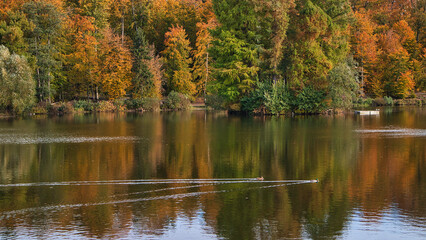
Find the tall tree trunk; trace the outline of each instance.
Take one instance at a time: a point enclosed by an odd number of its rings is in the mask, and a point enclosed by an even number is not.
[[[122,17],[122,28],[121,26],[122,30],[121,28],[122,32],[121,35],[122,45],[124,45],[124,14]]]
[[[206,101],[206,90],[208,78],[209,70],[209,55],[208,51],[209,47],[209,43],[207,44],[206,59],[206,74],[204,88],[204,104]]]
[[[41,101],[43,97],[42,94],[41,87],[40,70],[40,69],[37,65],[37,76],[39,92],[38,95],[39,93],[39,100]],[[38,44],[37,37],[35,37],[35,41],[36,55],[36,61],[38,58]]]
[[[51,102],[51,85],[50,87],[51,81],[51,71],[50,66],[49,66],[47,74],[48,88],[48,100],[50,104]],[[51,46],[50,37],[48,40],[49,53],[50,57],[49,55],[50,58],[52,54],[51,53],[51,48],[50,44]]]
[[[97,85],[95,89],[96,93],[96,101],[100,100],[99,99],[99,96],[98,87]]]
[[[48,102],[51,103],[51,96],[50,91],[51,87],[50,84],[51,84],[50,75],[51,75],[49,70],[48,79]]]

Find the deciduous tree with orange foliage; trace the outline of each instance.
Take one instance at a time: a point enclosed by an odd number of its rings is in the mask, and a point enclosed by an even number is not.
[[[95,30],[94,19],[90,17],[78,15],[74,15],[69,19],[68,26],[69,31],[67,36],[71,45],[71,52],[67,57],[70,68],[68,76],[68,80],[71,88],[70,89],[73,95],[80,94],[86,92],[88,96],[92,92],[92,97],[98,99],[98,95],[94,96],[94,93],[99,93],[95,90],[99,87],[95,76],[98,71],[98,42],[95,36]]]
[[[214,29],[217,25],[215,19],[211,19],[208,23],[201,23],[201,22],[197,24],[198,30],[197,35],[196,48],[193,52],[194,59],[193,72],[193,77],[196,88],[197,96],[201,96],[206,94],[206,89],[207,83],[212,79],[211,70],[211,66],[210,66],[212,59],[209,55],[208,50],[213,39],[210,33],[211,29]]]
[[[377,76],[377,71],[378,51],[376,41],[377,37],[374,33],[374,25],[367,13],[357,12],[355,14],[356,20],[356,24],[352,26],[352,31],[353,35],[352,40],[352,50],[356,59],[360,65],[360,70],[361,86],[366,92],[375,96],[381,96],[383,87],[382,89],[379,76]]]
[[[124,96],[128,87],[131,85],[131,78],[132,56],[127,46],[121,43],[121,39],[119,35],[113,34],[111,28],[106,28],[103,33],[104,37],[100,42],[99,55],[99,66],[98,79],[97,81],[101,87],[101,89],[109,99],[115,99]]]
[[[180,26],[173,26],[165,35],[165,50],[162,52],[166,69],[165,73],[166,83],[166,92],[168,93],[172,91],[180,92],[189,96],[193,96],[196,90],[195,85],[192,81],[192,77],[191,72],[190,65],[192,61],[190,57],[191,48],[190,47],[190,43],[187,37],[185,30]]]
[[[382,50],[380,57],[383,67],[382,69],[383,73],[382,81],[385,95],[397,98],[404,98],[413,93],[415,83],[414,82],[412,70],[413,66],[413,62],[410,58],[408,51],[404,48],[401,41],[403,39],[392,29],[380,36],[378,43]]]

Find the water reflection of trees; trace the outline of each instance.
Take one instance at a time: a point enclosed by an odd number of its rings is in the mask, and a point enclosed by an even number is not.
[[[222,193],[214,193],[185,198],[181,201],[174,199],[79,207],[43,214],[29,214],[21,220],[8,219],[3,225],[13,230],[18,226],[36,224],[71,230],[73,225],[81,226],[87,237],[114,237],[126,235],[130,230],[142,235],[161,235],[167,227],[172,227],[179,216],[185,216],[189,219],[197,218],[197,213],[202,211],[204,220],[221,237],[232,239],[299,238],[332,238],[342,234],[354,208],[359,207],[368,215],[378,215],[394,203],[410,218],[424,218],[426,213],[425,196],[426,179],[420,174],[426,172],[424,141],[415,138],[397,139],[360,136],[352,130],[354,126],[375,128],[392,121],[409,124],[414,129],[419,116],[401,113],[394,120],[386,117],[358,119],[350,117],[325,118],[321,117],[306,117],[292,119],[272,118],[248,118],[199,112],[162,114],[82,116],[69,119],[44,120],[32,127],[60,130],[70,123],[88,124],[88,135],[117,136],[137,136],[141,140],[134,142],[109,142],[68,144],[0,145],[1,182],[19,181],[108,180],[115,179],[256,177],[262,175],[267,179],[321,179],[320,184],[296,185],[267,189],[249,189],[247,184],[223,185],[205,185],[195,188],[181,189],[182,184],[169,184],[153,186],[129,185],[98,185],[75,187],[54,187],[56,189],[28,187],[0,190],[1,194],[11,197],[0,197],[0,209],[4,211],[34,207],[46,204],[94,203],[196,192],[207,192],[228,189],[233,191]],[[169,188],[161,192],[143,193],[157,188]]]

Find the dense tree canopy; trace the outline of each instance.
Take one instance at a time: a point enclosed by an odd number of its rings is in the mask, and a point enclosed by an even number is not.
[[[16,54],[11,54],[9,50],[4,46],[0,44],[0,107],[14,113],[19,113],[25,110],[29,106],[34,103],[35,83],[32,78],[32,73],[25,58]]]
[[[394,1],[374,0],[237,0],[85,0],[14,0],[0,2],[0,43],[9,49],[11,53],[26,59],[29,73],[33,76],[37,101],[53,101],[86,98],[98,99],[133,98],[161,98],[174,91],[193,97],[217,95],[225,100],[225,105],[237,104],[248,97],[261,86],[271,89],[278,87],[282,90],[270,90],[274,93],[291,91],[296,96],[300,93],[306,94],[305,87],[328,94],[329,99],[338,99],[338,95],[404,98],[410,97],[417,91],[424,91],[426,87],[425,61],[426,51],[426,29],[425,0],[398,0]],[[343,88],[344,93],[333,87],[334,83]],[[353,57],[350,64],[343,64]]]

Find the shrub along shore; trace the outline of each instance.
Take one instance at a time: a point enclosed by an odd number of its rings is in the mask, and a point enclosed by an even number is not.
[[[192,105],[201,105],[192,103],[189,98],[180,93],[172,92],[168,97],[162,100],[153,98],[135,99],[123,99],[94,101],[90,100],[78,100],[63,102],[58,102],[52,103],[42,102],[26,110],[22,115],[57,115],[102,112],[140,112],[171,111],[185,111],[193,109]],[[238,112],[259,115],[273,115],[328,114],[334,114],[348,112],[352,109],[382,106],[426,106],[426,94],[420,94],[415,97],[408,99],[393,99],[389,97],[381,98],[361,98],[354,101],[351,108],[330,108],[325,100],[322,104],[313,106],[303,105],[312,108],[319,105],[321,111],[312,112],[296,110],[291,112],[291,110],[272,113],[268,106],[263,105],[255,109],[247,110],[238,105],[231,106],[229,109],[226,109],[219,104],[220,102],[216,96],[210,96],[206,98],[205,110],[226,110],[230,112]],[[9,117],[17,115],[4,110],[0,112],[0,116]]]

